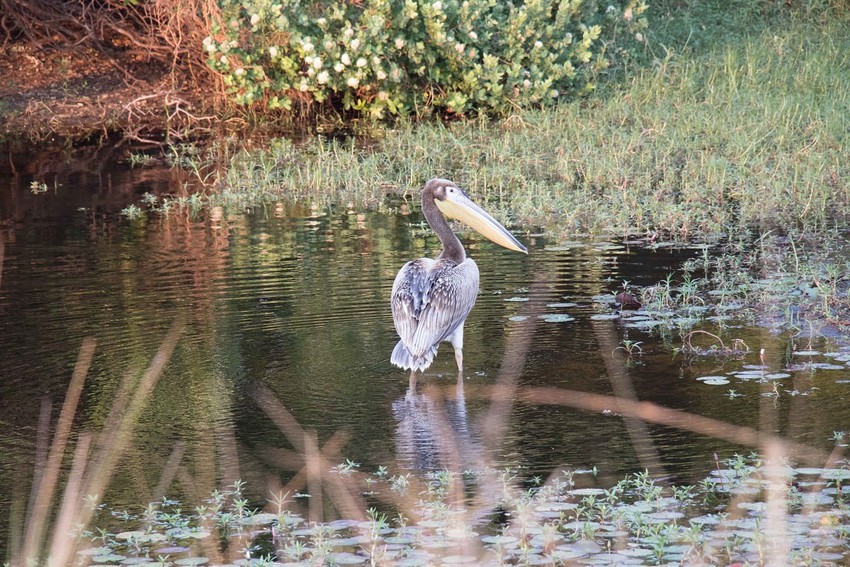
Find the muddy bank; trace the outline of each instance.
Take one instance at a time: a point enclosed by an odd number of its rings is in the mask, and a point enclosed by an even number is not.
[[[202,92],[188,77],[182,76],[161,63],[146,61],[128,52],[116,50],[100,50],[87,46],[38,48],[22,43],[10,43],[0,49],[0,123],[0,144],[17,143],[96,142],[116,134],[138,141],[160,141],[169,136],[188,136],[194,129],[214,126],[216,122],[209,108],[205,108]]]

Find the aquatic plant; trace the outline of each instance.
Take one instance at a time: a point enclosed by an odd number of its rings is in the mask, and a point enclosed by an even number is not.
[[[290,501],[285,499],[273,502],[274,513],[258,512],[246,515],[238,510],[239,487],[216,493],[194,512],[177,501],[153,503],[144,517],[113,510],[110,536],[88,532],[82,535],[93,542],[83,553],[98,561],[124,561],[152,556],[181,566],[211,559],[198,556],[205,538],[225,538],[252,562],[286,560],[313,563],[396,565],[460,561],[506,565],[544,564],[562,565],[581,560],[593,563],[632,560],[652,564],[675,562],[714,564],[740,562],[763,563],[779,546],[763,497],[770,499],[768,482],[776,473],[757,456],[735,455],[697,485],[663,486],[643,472],[627,476],[610,489],[577,488],[558,474],[540,487],[523,488],[511,483],[492,506],[512,511],[507,522],[484,523],[459,530],[452,526],[457,504],[447,501],[446,483],[451,471],[437,471],[415,495],[417,521],[392,526],[388,514],[369,508],[366,521],[340,519],[310,524],[296,513],[283,511]],[[846,491],[850,468],[846,463],[840,468],[783,468],[781,474],[786,509],[782,513],[783,529],[794,535],[794,546],[784,550],[786,559],[805,566],[846,558],[847,550],[839,537],[849,529]],[[370,483],[383,491],[396,492],[385,474],[371,474]],[[828,480],[801,494],[794,484],[815,478]],[[564,470],[564,475],[584,485],[592,478],[585,473]],[[489,475],[515,477],[516,471],[485,471],[476,472],[478,478]],[[206,531],[204,526],[214,526],[218,534]],[[334,474],[346,474],[342,465]]]

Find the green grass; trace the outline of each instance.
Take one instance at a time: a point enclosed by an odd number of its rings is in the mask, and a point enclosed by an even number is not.
[[[618,87],[553,110],[522,112],[499,122],[404,123],[378,133],[368,144],[313,137],[296,143],[280,140],[265,148],[237,153],[221,173],[219,199],[243,204],[278,198],[310,199],[321,204],[347,202],[373,207],[384,203],[387,193],[416,194],[424,181],[433,176],[451,177],[504,218],[529,227],[541,226],[553,234],[658,232],[665,238],[711,241],[742,228],[785,229],[791,227],[824,228],[846,219],[850,210],[850,166],[845,156],[850,134],[850,24],[837,20],[825,23],[788,18],[781,25],[742,37],[735,31],[736,42],[717,41],[715,50],[695,50],[685,43],[678,51],[668,47],[664,56],[638,71]]]

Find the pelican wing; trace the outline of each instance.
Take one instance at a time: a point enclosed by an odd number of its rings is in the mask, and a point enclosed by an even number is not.
[[[430,291],[433,281],[433,268],[436,262],[427,258],[407,262],[398,273],[393,285],[391,306],[395,328],[405,347],[409,349],[417,329],[422,311],[430,300]],[[414,356],[421,357],[423,353],[415,353],[411,351]]]
[[[393,286],[392,308],[395,327],[404,345],[414,357],[423,357],[449,336],[466,319],[477,298],[479,279],[478,268],[470,258],[459,264],[443,260],[436,262],[427,258],[406,263],[398,275]]]

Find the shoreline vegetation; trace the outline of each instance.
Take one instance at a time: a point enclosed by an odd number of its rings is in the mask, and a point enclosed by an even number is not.
[[[774,19],[772,26],[752,13],[726,14],[721,22],[698,28],[693,23],[677,48],[663,44],[657,30],[653,44],[659,52],[647,65],[629,69],[586,98],[546,109],[518,111],[505,118],[417,122],[407,118],[371,129],[368,136],[317,134],[298,139],[276,138],[252,146],[224,141],[212,146],[180,145],[170,148],[169,161],[194,173],[202,187],[212,188],[202,196],[152,199],[127,209],[125,215],[160,214],[184,206],[196,211],[212,206],[235,210],[258,210],[280,199],[307,201],[317,209],[337,207],[391,209],[405,203],[418,207],[417,193],[427,178],[438,175],[454,179],[502,221],[556,243],[589,236],[606,236],[649,246],[702,244],[712,247],[701,260],[690,262],[665,282],[639,290],[644,303],[659,312],[693,309],[698,304],[751,306],[762,323],[805,333],[844,336],[850,324],[845,226],[850,214],[850,162],[845,157],[850,137],[850,21],[820,12],[813,16],[793,12]],[[710,21],[711,8],[701,8],[697,21]],[[678,34],[687,14],[678,13]],[[667,27],[665,41],[677,39]],[[152,159],[141,153],[136,161]]]

